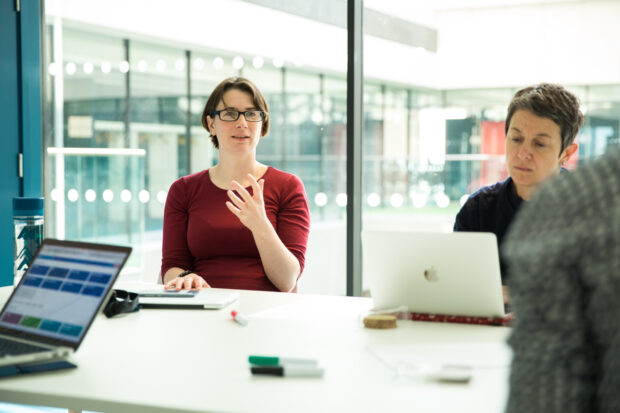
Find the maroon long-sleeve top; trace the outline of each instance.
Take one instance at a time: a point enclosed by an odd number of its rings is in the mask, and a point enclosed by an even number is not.
[[[224,204],[229,200],[226,190],[217,187],[211,182],[208,169],[197,173],[180,178],[173,183],[168,193],[164,212],[162,262],[161,272],[162,277],[172,266],[191,270],[205,279],[211,287],[224,288],[278,291],[266,275],[252,234]],[[280,239],[299,262],[301,271],[304,267],[306,247],[310,226],[310,216],[304,188],[300,179],[294,175],[269,167],[262,177],[265,181],[263,194],[267,217],[275,229]],[[250,186],[248,192],[253,193]]]

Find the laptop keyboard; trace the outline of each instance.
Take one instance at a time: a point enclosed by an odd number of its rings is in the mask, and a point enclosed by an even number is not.
[[[0,357],[13,356],[47,351],[51,350],[48,348],[42,347],[25,343],[7,339],[0,337]]]

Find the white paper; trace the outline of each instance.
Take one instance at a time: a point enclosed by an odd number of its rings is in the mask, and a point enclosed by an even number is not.
[[[439,343],[376,345],[369,347],[369,351],[388,366],[398,371],[405,369],[407,370],[424,369],[430,366],[434,368],[442,366],[459,366],[475,368],[502,368],[509,367],[512,359],[512,352],[509,346],[502,342],[473,342],[471,343]]]

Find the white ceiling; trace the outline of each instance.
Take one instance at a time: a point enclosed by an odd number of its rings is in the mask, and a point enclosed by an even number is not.
[[[476,9],[484,9],[526,6],[547,6],[551,4],[559,4],[614,1],[619,0],[434,0],[430,1],[426,0],[363,0],[364,7],[406,20],[431,27],[436,27],[438,15],[442,12],[459,10]]]

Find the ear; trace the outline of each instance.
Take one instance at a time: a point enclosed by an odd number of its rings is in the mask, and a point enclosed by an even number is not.
[[[564,149],[565,150],[561,153],[559,161],[560,161],[560,164],[563,164],[569,161],[572,156],[576,153],[578,148],[578,144],[574,143],[572,143]]]
[[[210,134],[214,136],[216,135],[215,133],[214,122],[213,118],[211,116],[207,115],[207,123],[209,131]]]

